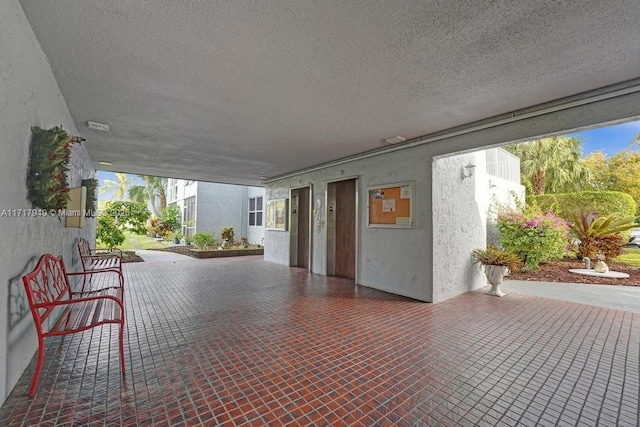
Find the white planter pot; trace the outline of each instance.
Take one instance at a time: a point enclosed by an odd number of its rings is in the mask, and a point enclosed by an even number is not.
[[[488,279],[492,286],[488,293],[488,294],[500,297],[506,295],[501,291],[500,286],[503,282],[503,277],[507,274],[508,270],[507,266],[499,265],[485,265],[485,269],[486,275]]]

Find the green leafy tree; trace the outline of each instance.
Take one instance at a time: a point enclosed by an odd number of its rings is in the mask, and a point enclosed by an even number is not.
[[[124,241],[124,231],[130,231],[137,234],[145,234],[147,230],[146,224],[150,217],[150,213],[146,206],[138,203],[127,201],[116,201],[112,202],[108,202],[105,209],[98,218],[97,225],[97,238],[110,249],[112,249]]]
[[[124,200],[126,195],[128,194],[127,191],[128,187],[135,181],[125,173],[116,173],[116,180],[104,180],[103,184],[100,188],[100,194],[105,194],[113,192],[112,198],[110,199]]]
[[[534,194],[557,193],[579,191],[588,185],[590,181],[590,170],[581,159],[580,140],[576,138],[570,138],[566,136],[556,136],[512,145],[505,147],[508,151],[520,158],[521,173],[525,186]]]
[[[610,191],[620,191],[628,194],[635,200],[638,207],[636,214],[640,216],[640,152],[632,150],[631,148],[627,148],[608,159],[603,153],[599,152],[591,153],[585,160],[585,162],[592,172],[592,178],[589,184],[595,189],[600,189]]]
[[[148,204],[151,208],[152,213],[154,217],[159,217],[166,206],[167,178],[143,175],[138,175],[145,183],[145,185],[138,185],[131,187],[128,191],[130,199],[139,203]]]
[[[143,205],[147,205],[148,201],[145,186],[139,185],[135,185],[128,189],[129,200],[133,202],[138,203]],[[157,215],[154,213],[155,217]]]
[[[125,239],[125,236],[122,230],[116,226],[116,222],[114,217],[102,214],[97,219],[97,240],[106,246],[107,246],[108,250],[112,250],[123,243]]]

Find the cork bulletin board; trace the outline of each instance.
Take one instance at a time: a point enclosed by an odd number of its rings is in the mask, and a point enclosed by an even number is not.
[[[369,187],[367,190],[368,200],[367,204],[368,214],[368,227],[374,227],[401,228],[414,228],[414,223],[413,214],[414,182],[405,182],[401,183]]]

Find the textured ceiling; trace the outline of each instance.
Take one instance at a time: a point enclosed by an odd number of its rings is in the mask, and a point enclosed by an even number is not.
[[[49,61],[96,168],[230,183],[255,184],[265,178],[381,147],[381,140],[394,134],[410,138],[612,84],[640,77],[640,9],[636,0],[499,1],[393,0],[368,1],[328,0],[243,1],[105,0],[21,0],[25,13]],[[86,128],[89,120],[110,124],[108,134]],[[110,168],[96,164],[100,159],[114,162]]]

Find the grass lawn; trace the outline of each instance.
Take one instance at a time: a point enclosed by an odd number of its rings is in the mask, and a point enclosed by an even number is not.
[[[122,244],[118,246],[119,249],[124,250],[149,249],[155,249],[166,248],[167,246],[146,235],[139,235],[127,232],[125,232],[125,240]],[[103,245],[98,245],[98,249],[107,249]]]
[[[624,248],[623,254],[616,258],[616,261],[620,261],[628,264],[633,267],[640,267],[640,248]]]

